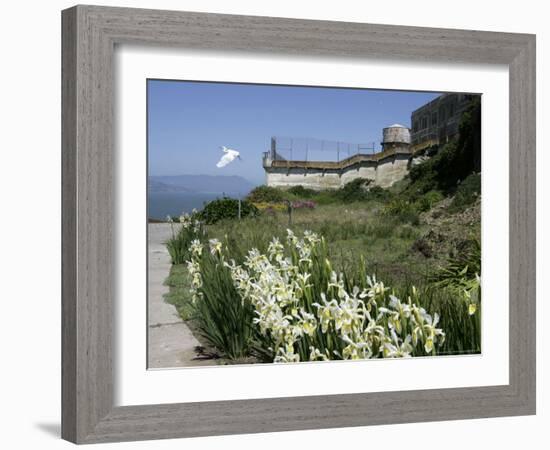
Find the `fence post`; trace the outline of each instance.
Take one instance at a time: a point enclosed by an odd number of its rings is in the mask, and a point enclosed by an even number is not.
[[[289,228],[292,224],[292,202],[288,200],[287,199],[287,204],[288,222],[288,223]]]

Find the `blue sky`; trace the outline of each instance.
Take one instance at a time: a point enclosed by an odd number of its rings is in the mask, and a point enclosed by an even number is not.
[[[389,91],[375,90],[213,83],[159,80],[148,80],[148,143],[149,175],[207,174],[212,175],[241,175],[256,184],[263,183],[264,174],[261,162],[262,152],[269,149],[271,136],[304,137],[354,143],[374,142],[379,149],[383,127],[398,123],[410,127],[410,114],[415,109],[436,97],[439,93]],[[221,145],[239,150],[243,161],[236,161],[221,169],[216,168],[216,163],[222,155]]]

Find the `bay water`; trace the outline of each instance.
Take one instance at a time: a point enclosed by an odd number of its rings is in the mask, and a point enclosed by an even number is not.
[[[164,220],[168,214],[173,217],[178,217],[183,213],[189,213],[195,208],[200,211],[207,202],[224,196],[220,193],[172,192],[148,192],[148,219]]]

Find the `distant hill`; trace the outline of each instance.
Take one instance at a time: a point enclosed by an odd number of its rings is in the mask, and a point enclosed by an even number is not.
[[[256,186],[252,183],[241,176],[193,175],[179,175],[175,176],[149,176],[149,191],[164,192],[187,192],[214,193],[233,195],[239,194],[243,195],[247,194]]]
[[[149,192],[193,192],[193,191],[184,187],[163,183],[159,181],[149,178],[148,182],[148,186]]]

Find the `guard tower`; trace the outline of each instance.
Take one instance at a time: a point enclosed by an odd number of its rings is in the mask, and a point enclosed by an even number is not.
[[[383,152],[392,151],[396,153],[410,153],[411,138],[410,133],[410,129],[400,124],[394,124],[383,129],[383,140],[381,144]]]

